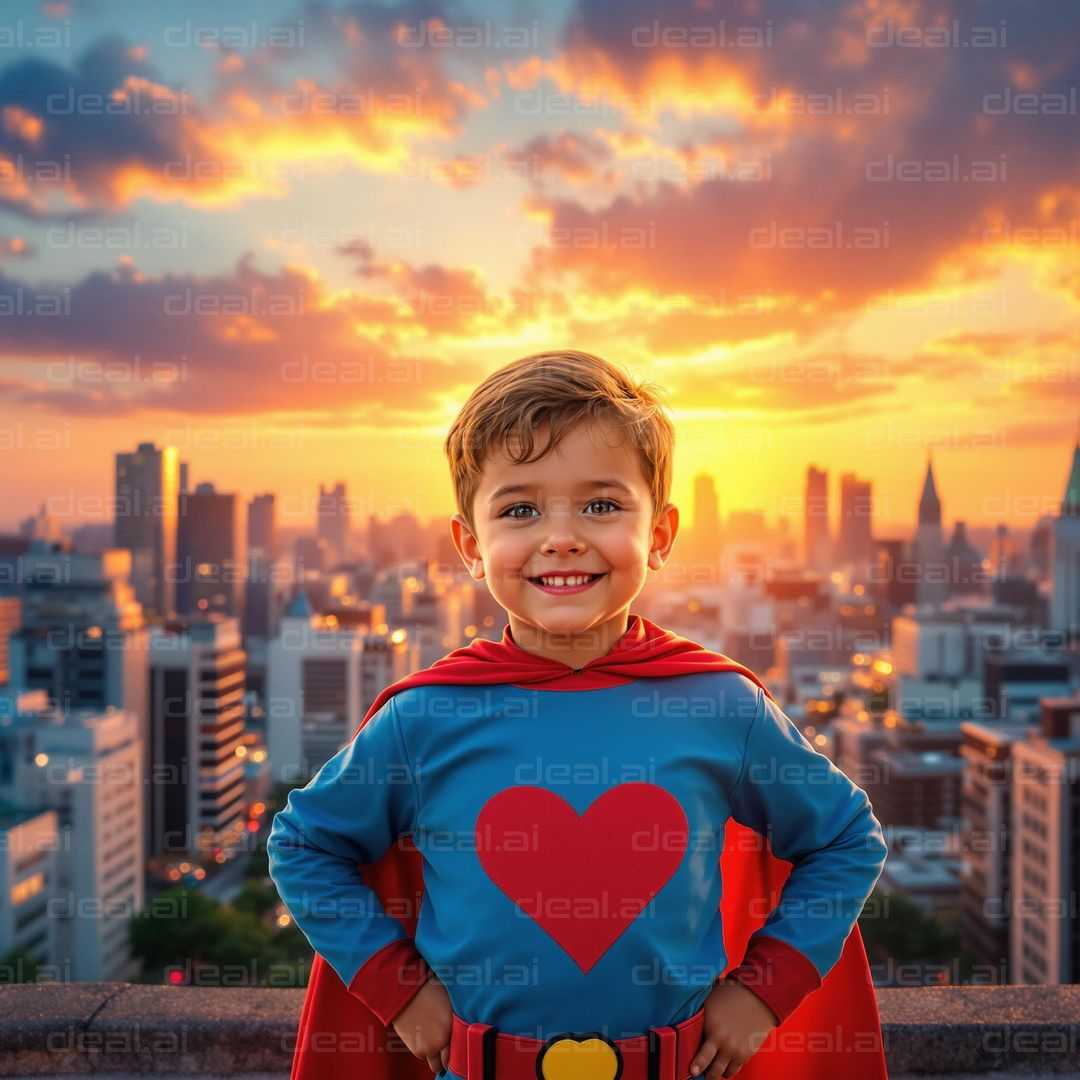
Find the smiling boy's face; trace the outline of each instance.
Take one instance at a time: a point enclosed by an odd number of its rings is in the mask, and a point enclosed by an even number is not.
[[[455,545],[474,579],[485,580],[494,599],[507,611],[513,639],[520,647],[576,667],[606,653],[628,627],[629,607],[646,583],[648,569],[658,570],[665,564],[678,528],[678,509],[669,502],[655,525],[650,491],[639,454],[617,429],[606,423],[584,421],[571,430],[555,450],[528,464],[514,463],[502,448],[487,453],[473,505],[474,534],[459,513],[453,516],[451,526]],[[563,575],[568,571],[600,576],[584,587],[546,588],[534,578]],[[546,426],[535,432],[540,447],[548,438]]]

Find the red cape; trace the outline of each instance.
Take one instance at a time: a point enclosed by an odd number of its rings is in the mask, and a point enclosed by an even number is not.
[[[633,614],[627,632],[607,654],[586,664],[582,673],[572,677],[567,665],[525,651],[515,644],[506,625],[500,643],[478,638],[423,669],[388,686],[377,696],[360,727],[393,695],[412,686],[435,684],[509,684],[525,687],[545,683],[567,690],[596,689],[642,678],[665,677],[709,671],[738,671],[773,696],[747,667]],[[785,1080],[874,1080],[887,1077],[875,991],[859,927],[856,922],[833,969],[739,1071],[740,1080],[768,1080],[782,1074]],[[394,1030],[388,1029],[346,986],[322,956],[316,953],[301,1015],[290,1080],[434,1080],[428,1062],[414,1057]],[[724,885],[720,907],[727,955],[741,960],[749,937],[766,919],[749,917],[748,911],[772,911],[793,864],[773,856],[764,837],[729,819],[720,864]],[[424,889],[422,855],[406,835],[374,863],[361,865],[365,880],[386,907],[415,914],[401,919],[410,937],[415,936]],[[730,961],[727,972],[739,965]]]

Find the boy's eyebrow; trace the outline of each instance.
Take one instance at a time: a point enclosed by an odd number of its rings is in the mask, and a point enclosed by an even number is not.
[[[592,490],[602,488],[617,488],[631,495],[633,494],[632,490],[622,481],[615,479],[604,479],[583,482],[580,486],[580,490]],[[509,494],[527,493],[535,489],[538,485],[519,484],[501,486],[491,497],[492,503]]]

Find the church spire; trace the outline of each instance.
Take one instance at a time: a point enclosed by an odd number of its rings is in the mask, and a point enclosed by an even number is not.
[[[941,525],[941,505],[936,490],[929,452],[928,454],[926,475],[924,481],[924,485],[919,504],[918,519],[919,525]]]

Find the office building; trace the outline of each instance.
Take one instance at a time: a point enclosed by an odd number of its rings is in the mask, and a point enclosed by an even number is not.
[[[148,613],[167,615],[175,610],[176,594],[177,524],[179,485],[178,451],[171,447],[159,449],[151,442],[138,444],[136,451],[115,454],[115,547],[127,550],[132,554],[131,582],[137,599]]]
[[[212,483],[199,483],[193,493],[182,493],[179,499],[179,565],[177,589],[177,612],[182,615],[219,613],[231,617],[242,618],[243,589],[246,578],[246,548],[240,499],[236,494],[216,492]]]
[[[0,704],[9,722],[0,727],[0,798],[10,807],[54,815],[26,821],[34,836],[18,836],[21,847],[8,873],[15,877],[20,895],[49,897],[47,913],[54,937],[39,944],[54,950],[50,963],[68,972],[70,981],[125,981],[138,971],[129,946],[129,923],[144,907],[143,803],[141,789],[143,752],[137,718],[124,710],[77,709],[66,713],[52,707],[44,690],[5,696]],[[55,835],[55,847],[45,849],[43,860],[33,845],[49,841]],[[30,925],[37,917],[36,906],[20,916]]]
[[[832,560],[829,518],[828,483],[828,472],[809,465],[807,472],[805,490],[804,519],[804,560],[807,567],[822,571],[830,569]]]
[[[873,499],[871,482],[858,479],[854,473],[847,472],[841,476],[840,505],[837,551],[838,561],[842,564],[852,564],[858,577],[864,576],[873,557]]]
[[[1026,984],[1061,985],[1080,980],[1080,921],[1077,910],[1077,883],[1080,879],[1080,698],[1043,700],[1040,732],[1013,746],[1013,769],[1011,886],[1014,906],[1010,942],[1010,971],[1015,982]]]
[[[244,735],[245,658],[237,620],[213,614],[170,623],[152,631],[150,646],[150,731],[148,753],[153,781],[147,836],[149,857],[192,855],[195,859],[235,854],[243,831],[246,793],[243,756],[236,754]]]

